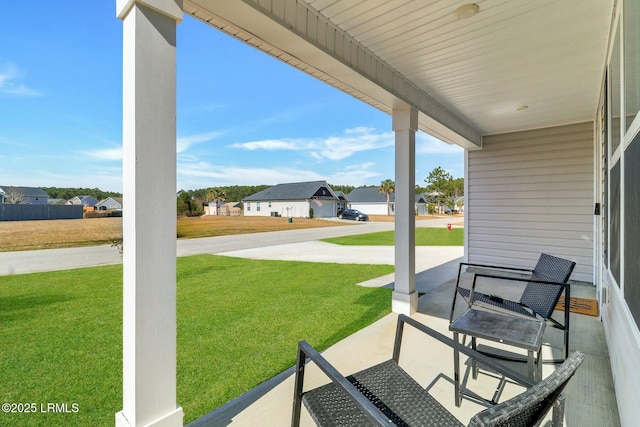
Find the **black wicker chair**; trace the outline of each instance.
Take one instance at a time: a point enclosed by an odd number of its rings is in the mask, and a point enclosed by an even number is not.
[[[559,395],[583,359],[583,354],[575,352],[547,378],[536,384],[526,378],[489,358],[447,337],[404,315],[399,315],[392,359],[346,377],[341,374],[322,356],[305,341],[299,342],[292,419],[292,427],[299,427],[302,401],[318,426],[464,426],[456,418],[403,370],[398,364],[403,329],[405,322],[433,338],[474,359],[487,368],[528,388],[519,395],[476,414],[469,422],[468,426],[536,426],[553,407],[553,423],[557,426],[562,425],[564,406],[564,397]],[[304,392],[304,375],[307,358],[314,362],[331,380],[329,384]]]
[[[469,307],[476,306],[499,311],[509,314],[538,318],[546,321],[548,325],[564,331],[563,358],[552,362],[560,363],[569,355],[569,312],[570,287],[568,280],[576,264],[572,261],[542,253],[536,265],[533,270],[501,266],[466,263],[460,263],[450,317],[450,323],[452,323],[458,293],[464,298]],[[519,301],[513,301],[494,294],[488,294],[475,291],[477,281],[480,277],[509,281],[527,282]],[[479,272],[474,273],[471,289],[460,287],[460,278],[463,266],[492,270],[505,273],[525,274],[525,277],[506,276],[499,273],[494,274]],[[551,317],[559,299],[563,292],[565,297],[563,324]]]

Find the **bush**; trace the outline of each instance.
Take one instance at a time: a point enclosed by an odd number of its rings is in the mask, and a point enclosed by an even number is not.
[[[314,210],[313,208],[309,208],[309,217],[311,220],[314,216]]]

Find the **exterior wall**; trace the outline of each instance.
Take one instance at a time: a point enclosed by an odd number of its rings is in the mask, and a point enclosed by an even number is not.
[[[467,255],[469,262],[532,267],[542,252],[574,260],[577,264],[570,279],[593,282],[593,230],[594,188],[593,123],[578,124],[484,137],[482,150],[468,152],[468,185],[466,218],[468,226]]]
[[[601,316],[605,330],[609,352],[610,364],[615,387],[617,404],[622,426],[633,426],[637,425],[638,402],[640,402],[640,391],[637,386],[640,382],[640,337],[640,332],[634,320],[620,289],[610,276],[609,272],[605,270],[603,274],[603,286],[607,291],[603,293],[606,297],[601,299]]]
[[[355,209],[360,211],[369,215],[387,215],[387,206],[386,202],[381,204],[379,203],[354,203],[349,203],[351,209]],[[393,204],[391,204],[392,214],[393,212]]]
[[[311,207],[308,201],[275,201],[271,202],[271,207],[269,207],[269,201],[253,201],[247,202],[246,200],[243,204],[244,214],[246,216],[272,216],[272,212],[276,212],[279,216],[286,217],[288,216],[295,217],[305,218],[309,216],[309,208]],[[260,210],[258,210],[258,203],[260,203]]]

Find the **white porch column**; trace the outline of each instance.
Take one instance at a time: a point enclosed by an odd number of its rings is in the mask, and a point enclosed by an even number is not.
[[[392,310],[397,313],[411,315],[417,311],[418,303],[418,295],[415,288],[415,134],[418,124],[418,111],[412,107],[404,109],[394,109],[392,117],[392,127],[395,134],[395,284],[392,296]]]
[[[156,426],[170,427],[183,425],[183,412],[176,402],[176,25],[182,18],[182,0],[116,0],[117,14],[123,21],[123,243],[123,411],[116,413],[116,427]]]

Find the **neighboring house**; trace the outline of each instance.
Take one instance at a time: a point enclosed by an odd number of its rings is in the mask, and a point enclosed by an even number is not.
[[[389,211],[392,215],[394,212],[394,204],[395,200],[394,193],[390,193],[390,206],[388,210],[387,205],[386,194],[380,193],[378,187],[362,187],[352,190],[347,197],[350,208],[359,210],[369,215],[387,215]]]
[[[7,203],[12,196],[17,196],[20,200],[20,204],[48,204],[49,195],[43,190],[41,188],[33,187],[5,186],[0,186],[0,198],[2,203]]]
[[[110,210],[122,210],[122,197],[108,197],[95,204],[95,209],[99,211]]]
[[[338,198],[337,209],[337,213],[341,213],[340,212],[348,207],[348,200],[346,196],[343,191],[336,191],[335,193]]]
[[[208,204],[204,206],[204,215],[206,216],[217,215],[221,215],[221,210],[222,206],[224,206],[226,202],[221,200],[217,200],[219,201],[212,201],[208,202]]]
[[[71,205],[81,205],[87,207],[91,207],[91,208],[95,207],[98,202],[98,200],[92,196],[88,195],[83,195],[81,196],[76,196],[70,199],[69,199],[68,203]]]
[[[424,215],[428,214],[427,203],[426,197],[422,194],[416,194],[415,199],[415,207],[416,215]]]
[[[369,215],[388,215],[386,194],[379,192],[378,187],[363,187],[352,190],[347,197],[350,208],[359,210]],[[423,194],[416,194],[415,199],[415,211],[417,215],[423,215],[427,214],[427,202]],[[395,212],[395,193],[389,195],[389,212],[392,216]]]
[[[281,216],[306,218],[310,216],[310,209],[313,209],[313,217],[336,217],[339,198],[326,181],[308,182],[279,184],[249,196],[243,200],[244,216]]]
[[[219,215],[228,216],[238,216],[242,215],[242,202],[225,202],[219,209]]]

